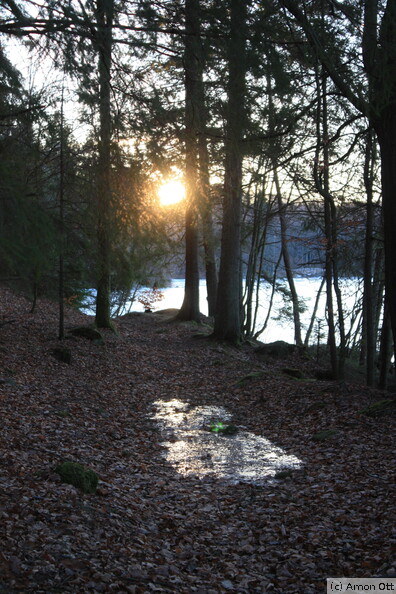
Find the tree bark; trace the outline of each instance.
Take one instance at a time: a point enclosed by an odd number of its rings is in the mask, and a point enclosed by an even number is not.
[[[60,161],[59,174],[59,225],[60,241],[59,264],[59,283],[58,287],[59,295],[59,309],[58,332],[58,337],[61,341],[64,337],[65,332],[64,317],[64,288],[65,284],[64,261],[65,237],[65,222],[64,218],[65,196],[65,180],[64,137],[64,90],[62,85],[60,119],[60,127],[59,131],[60,141],[60,153],[59,157]]]
[[[281,247],[283,260],[285,268],[286,276],[288,283],[292,300],[292,304],[294,327],[294,338],[297,346],[302,346],[301,325],[298,294],[296,289],[288,246],[287,235],[286,208],[283,202],[276,164],[274,164],[274,176],[277,194],[277,200],[278,204],[281,233]]]
[[[186,229],[185,238],[185,256],[186,260],[185,271],[185,282],[184,297],[182,305],[176,317],[177,320],[200,322],[199,299],[199,274],[198,251],[198,239],[197,216],[194,205],[189,205],[186,210],[185,225]]]
[[[373,155],[374,147],[373,130],[369,128],[366,143],[364,174],[364,180],[367,200],[366,213],[366,222],[365,245],[363,307],[361,355],[366,367],[366,383],[371,387],[374,383],[375,342],[374,294],[373,287],[373,243],[374,221],[373,192]]]
[[[241,223],[242,181],[242,151],[241,144],[244,126],[245,114],[244,104],[245,98],[245,76],[246,72],[245,55],[245,33],[247,13],[247,0],[231,0],[230,4],[231,12],[230,33],[228,51],[229,77],[228,86],[228,103],[227,124],[225,146],[225,169],[222,234],[221,241],[221,256],[214,333],[216,339],[239,343],[241,336],[240,308],[241,304],[241,257],[240,234]]]
[[[97,0],[97,47],[99,55],[100,118],[99,164],[98,171],[98,195],[97,199],[98,207],[97,232],[98,248],[98,274],[95,324],[101,328],[111,328],[110,309],[110,262],[111,242],[110,238],[111,228],[111,186],[110,182],[111,162],[111,73],[112,51],[112,32],[114,5],[112,0]]]
[[[202,113],[200,120],[200,131],[198,143],[199,165],[199,178],[200,212],[202,224],[202,230],[205,264],[205,272],[207,292],[208,308],[208,316],[215,316],[218,280],[215,249],[215,240],[213,228],[212,208],[210,199],[209,160],[205,131],[204,133],[206,120],[204,113]],[[202,88],[200,102],[200,108],[202,112],[204,111],[205,107],[204,103],[202,73],[201,71],[199,84]]]
[[[317,142],[313,174],[317,191],[322,196],[324,203],[325,260],[325,271],[327,322],[328,328],[328,343],[332,373],[335,380],[339,376],[336,336],[336,330],[333,291],[333,273],[334,269],[333,262],[336,256],[336,234],[333,229],[336,223],[332,205],[333,199],[330,193],[330,183],[328,166],[329,162],[328,137],[327,129],[326,76],[320,65],[316,73],[317,101],[317,109],[316,126]]]
[[[396,146],[395,142],[396,134],[396,103],[381,117],[381,121],[376,123],[375,127],[379,143],[381,158],[381,170],[382,196],[384,227],[385,265],[385,277],[386,297],[388,304],[394,343],[396,340],[396,268],[395,264],[396,256],[396,212],[395,189],[396,155]]]
[[[185,30],[186,28],[184,57],[185,87],[185,160],[187,200],[185,221],[186,225],[185,246],[185,289],[183,302],[176,319],[200,322],[199,299],[199,268],[198,245],[198,151],[199,117],[198,105],[199,59],[200,30],[199,23],[199,0],[185,0]]]
[[[378,387],[383,390],[386,390],[391,362],[392,347],[391,342],[391,325],[388,305],[386,299],[385,300],[383,318],[383,322],[381,332],[381,339],[380,350],[379,365],[380,369]]]
[[[202,225],[202,232],[204,252],[206,286],[207,290],[208,312],[209,316],[215,316],[218,278],[215,249],[215,239],[213,227],[212,208],[210,190],[209,159],[209,155],[206,132],[207,124],[207,111],[205,97],[205,91],[203,78],[204,66],[204,54],[200,34],[196,45],[197,59],[197,101],[198,133],[198,176],[199,198],[199,208]],[[200,33],[200,23],[199,18],[195,19],[199,35]]]
[[[366,10],[365,30],[370,26],[370,34],[365,50],[365,63],[369,78],[370,86],[370,120],[376,132],[380,149],[381,163],[381,176],[384,232],[386,300],[392,329],[394,350],[396,355],[396,269],[395,265],[396,253],[396,211],[395,188],[396,164],[396,8],[396,0],[388,0],[385,8],[380,27],[377,27],[378,13],[378,4],[372,0],[366,0],[365,6]],[[373,43],[375,35],[377,43]]]
[[[302,346],[301,326],[299,300],[295,283],[288,246],[287,233],[286,207],[283,201],[278,172],[278,156],[277,152],[271,151],[271,157],[278,209],[281,237],[281,250],[287,279],[292,300],[292,305],[294,328],[294,339],[297,346]],[[274,132],[275,127],[274,122],[275,111],[271,76],[267,75],[267,90],[269,106],[268,124],[270,132]]]
[[[256,188],[254,195],[254,201],[251,207],[253,214],[250,235],[251,236],[248,260],[245,275],[245,284],[243,294],[243,319],[242,330],[244,339],[254,337],[257,332],[256,326],[259,303],[260,289],[261,282],[263,275],[263,267],[267,233],[269,221],[272,216],[272,208],[273,200],[265,200],[263,189]],[[259,164],[258,170],[259,172],[261,164]]]

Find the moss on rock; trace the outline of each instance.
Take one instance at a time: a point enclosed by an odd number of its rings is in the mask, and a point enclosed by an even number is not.
[[[281,480],[286,479],[292,476],[293,472],[292,469],[283,469],[285,470],[280,470],[275,473],[274,478],[277,480]]]
[[[389,415],[396,414],[396,400],[392,399],[385,399],[378,401],[361,410],[360,413],[372,417],[377,417]]]
[[[281,370],[283,374],[296,379],[304,379],[304,374],[300,369],[292,368],[282,368]]]
[[[98,342],[102,342],[103,337],[99,330],[90,326],[81,326],[79,327],[73,328],[68,332],[74,336],[85,338],[92,341]]]
[[[294,354],[298,348],[296,345],[287,343],[287,342],[280,340],[270,343],[265,343],[260,345],[255,351],[256,354],[262,356],[266,357],[270,357],[278,359],[287,358]]]
[[[308,413],[321,410],[325,408],[326,407],[326,403],[322,401],[318,401],[311,404],[306,408],[305,413]]]
[[[326,429],[328,430],[323,430],[318,432],[311,437],[315,441],[325,441],[329,439],[331,439],[338,435],[338,431],[333,429]]]
[[[96,473],[90,469],[85,468],[83,465],[73,462],[63,462],[56,467],[55,472],[58,473],[62,481],[68,484],[71,484],[85,493],[95,493],[98,483],[98,477]]]
[[[251,372],[239,379],[235,381],[232,385],[238,386],[242,386],[247,383],[258,379],[267,379],[269,376],[268,372],[264,371],[258,371],[256,372]]]

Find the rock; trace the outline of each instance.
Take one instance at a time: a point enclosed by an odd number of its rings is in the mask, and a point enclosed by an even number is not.
[[[296,379],[302,379],[304,378],[304,374],[303,373],[300,369],[292,368],[282,368],[281,370],[283,374]]]
[[[234,383],[234,385],[238,386],[242,386],[246,383],[254,380],[261,379],[268,379],[270,378],[270,374],[268,372],[264,371],[259,371],[257,372],[252,372],[241,378]],[[223,362],[220,364],[224,364]]]
[[[333,381],[334,379],[334,374],[332,370],[328,369],[321,369],[316,371],[314,375],[317,380],[324,381]]]
[[[326,429],[328,430],[323,430],[318,432],[311,437],[315,441],[325,441],[329,439],[331,439],[337,436],[338,435],[338,431],[333,429]]]
[[[156,311],[155,312],[156,315],[165,316],[175,316],[179,313],[179,309],[173,308],[165,308],[167,309],[163,309]]]
[[[296,345],[285,342],[280,340],[270,343],[260,345],[259,347],[255,349],[256,354],[260,356],[268,356],[274,358],[287,358],[295,352],[297,348]]]
[[[101,333],[96,329],[89,326],[80,326],[70,330],[69,333],[77,337],[82,337],[92,341],[102,341],[103,337]]]
[[[72,357],[70,349],[69,349],[65,347],[55,347],[51,352],[52,356],[54,356],[58,361],[69,364],[71,363],[71,359]]]
[[[326,403],[322,401],[318,401],[311,404],[306,408],[305,413],[309,413],[314,411],[318,411],[323,409],[326,407]]]
[[[385,399],[376,402],[361,410],[360,413],[371,417],[390,416],[396,414],[396,400],[392,399]]]
[[[292,469],[283,469],[285,470],[280,470],[275,473],[274,478],[278,480],[282,480],[291,477],[293,472]]]
[[[7,384],[12,386],[16,386],[16,381],[12,378],[5,377],[1,377],[0,380],[0,385],[4,385]]]

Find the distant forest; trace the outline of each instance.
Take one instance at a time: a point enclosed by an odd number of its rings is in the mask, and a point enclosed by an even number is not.
[[[396,0],[334,1],[254,0],[3,0],[0,4],[0,280],[22,290],[35,303],[38,295],[59,299],[59,338],[63,338],[63,309],[65,302],[81,305],[89,288],[96,288],[95,321],[98,328],[111,328],[114,299],[126,300],[141,287],[165,285],[174,274],[185,278],[185,297],[177,319],[200,322],[199,279],[205,277],[214,339],[236,344],[256,337],[254,311],[260,286],[267,285],[286,293],[297,347],[307,346],[301,321],[302,303],[295,284],[296,274],[320,276],[326,300],[324,341],[334,378],[343,378],[346,358],[352,355],[366,370],[367,383],[384,386],[394,353],[396,330],[396,43]],[[185,199],[173,203],[159,200],[160,190],[169,180],[184,183]],[[341,287],[343,278],[358,278],[355,312],[346,312]]]

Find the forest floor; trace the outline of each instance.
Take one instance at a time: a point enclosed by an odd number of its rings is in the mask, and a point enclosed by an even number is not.
[[[194,337],[198,327],[187,323],[170,323],[160,314],[132,314],[116,321],[118,335],[106,330],[102,344],[80,337],[69,337],[63,342],[71,352],[71,363],[59,362],[52,354],[57,346],[57,306],[42,300],[31,315],[29,302],[1,287],[0,344],[0,592],[49,593],[63,592],[198,593],[325,593],[327,577],[353,577],[396,576],[395,479],[395,415],[372,418],[359,411],[387,395],[356,383],[313,380],[313,365],[297,356],[286,361],[262,359],[249,347],[238,349]],[[160,427],[154,418],[155,401],[177,399],[194,406],[223,405],[233,416],[233,423],[256,435],[264,436],[303,463],[284,476],[254,484],[244,481],[234,484],[214,475],[179,474],[167,460]],[[76,461],[95,471],[100,479],[96,494],[86,494],[61,480],[55,469],[63,461]],[[66,314],[66,327],[92,323],[92,319],[68,307]],[[294,379],[285,373],[284,368],[303,369],[304,379]],[[317,440],[312,437],[322,430],[332,430],[327,439]]]

